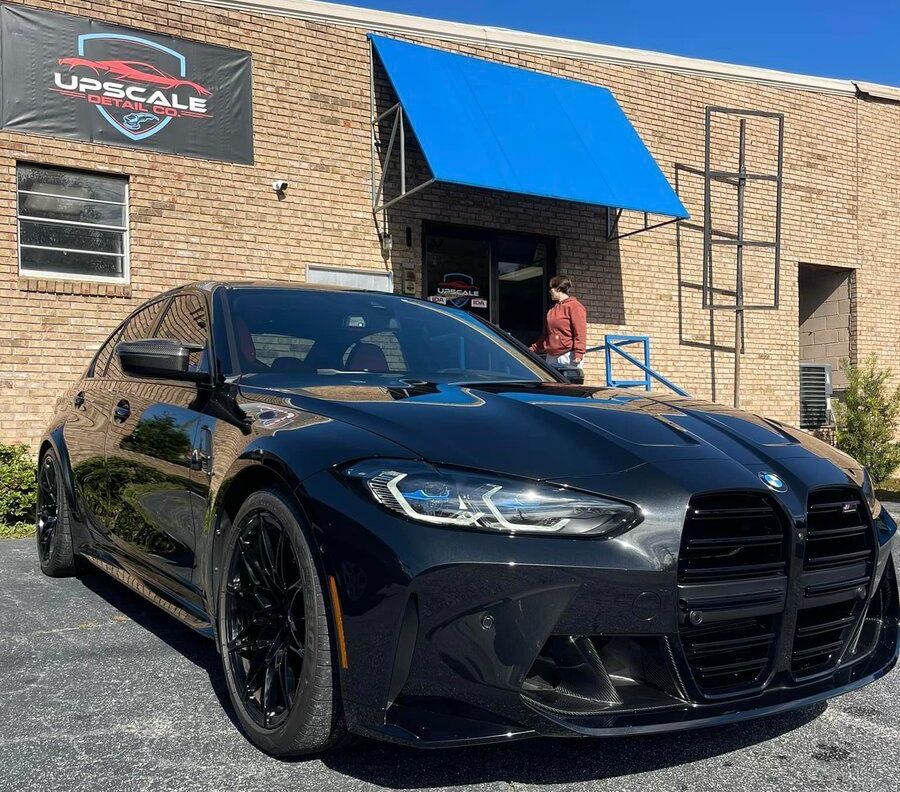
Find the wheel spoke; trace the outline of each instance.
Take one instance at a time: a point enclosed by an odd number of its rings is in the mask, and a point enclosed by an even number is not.
[[[286,649],[302,660],[304,658],[305,650],[304,646],[299,643],[292,640],[287,642]]]
[[[265,519],[261,519],[257,534],[260,558],[259,559],[259,566],[260,570],[273,590],[280,590],[283,588],[278,579],[275,561],[275,553],[271,543]]]
[[[275,554],[274,571],[278,578],[282,589],[286,588],[285,584],[286,580],[284,572],[284,564],[287,539],[285,531],[279,531]]]
[[[289,707],[291,698],[291,681],[289,677],[290,671],[286,649],[281,653],[278,668],[278,673],[277,677],[282,694],[285,703],[285,707]]]
[[[54,532],[58,524],[59,512],[59,497],[56,466],[54,459],[49,452],[43,459],[40,467],[38,479],[37,533],[39,550],[42,560],[49,558]]]
[[[268,726],[270,719],[274,715],[273,696],[275,684],[274,671],[271,663],[266,663],[263,675],[263,681],[261,697],[260,701],[263,713],[264,722],[264,726]]]
[[[257,614],[263,612],[272,612],[275,608],[271,600],[263,596],[263,590],[257,587],[253,588],[246,588],[240,582],[228,584],[228,591],[234,598],[234,604],[250,614]]]
[[[259,634],[264,625],[253,623],[246,626],[226,644],[227,650],[245,654],[261,651],[267,651],[272,645],[275,639]]]
[[[265,574],[260,566],[259,560],[245,543],[242,540],[239,545],[241,557],[251,583],[255,588],[262,589],[270,592],[271,588]]]
[[[275,728],[287,717],[297,694],[305,650],[305,616],[301,568],[294,545],[285,528],[274,514],[262,510],[251,513],[238,527],[239,533],[228,571],[229,581],[225,587],[225,614],[227,635],[232,637],[225,643],[226,657],[247,712],[262,728]]]
[[[266,667],[265,659],[266,651],[256,651],[251,657],[246,671],[245,688],[246,694],[248,698],[252,698],[253,694],[261,690],[263,682],[263,677]]]

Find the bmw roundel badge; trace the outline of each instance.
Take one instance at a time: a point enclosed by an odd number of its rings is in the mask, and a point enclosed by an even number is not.
[[[788,488],[784,480],[774,473],[767,471],[762,471],[758,473],[758,475],[761,481],[772,490],[781,493],[786,492]]]

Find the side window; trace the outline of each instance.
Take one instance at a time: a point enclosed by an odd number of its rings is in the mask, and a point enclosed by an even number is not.
[[[115,341],[113,347],[120,342],[132,341],[147,337],[159,316],[167,300],[158,300],[144,308],[132,316],[122,329]],[[124,377],[117,355],[111,353],[106,371],[106,377],[112,379],[120,379]]]
[[[202,300],[196,294],[182,294],[174,297],[165,313],[161,322],[155,333],[155,337],[198,345],[202,349],[191,353],[189,366],[192,371],[210,371],[208,356],[208,340],[206,310]]]
[[[116,328],[112,335],[108,338],[94,358],[88,373],[88,378],[104,378],[106,374],[106,370],[111,357],[120,332],[120,328]]]

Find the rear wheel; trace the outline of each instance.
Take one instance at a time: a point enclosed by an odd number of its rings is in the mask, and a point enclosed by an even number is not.
[[[44,574],[56,577],[69,576],[75,572],[76,562],[71,535],[69,510],[63,487],[59,461],[54,451],[50,448],[40,459],[38,470],[38,485],[36,527],[37,546],[41,569]]]
[[[242,506],[235,519],[218,588],[218,640],[230,697],[241,723],[251,740],[266,752],[278,756],[295,756],[324,751],[344,737],[337,677],[332,661],[332,643],[322,585],[302,526],[304,520],[291,500],[275,489],[253,493]]]

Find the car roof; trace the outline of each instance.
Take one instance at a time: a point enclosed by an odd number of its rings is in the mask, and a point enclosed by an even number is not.
[[[391,292],[326,284],[315,284],[300,282],[269,280],[248,280],[246,281],[199,281],[187,283],[169,290],[163,294],[169,295],[186,290],[198,290],[211,292],[219,288],[231,290],[248,289],[288,289],[304,291],[345,293],[368,293],[386,296],[400,296]]]

